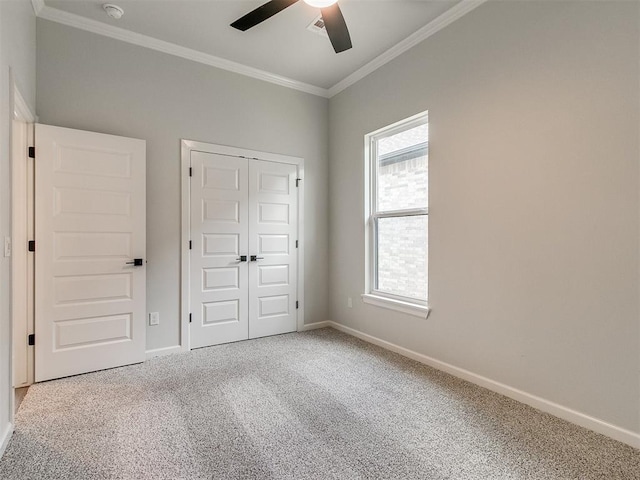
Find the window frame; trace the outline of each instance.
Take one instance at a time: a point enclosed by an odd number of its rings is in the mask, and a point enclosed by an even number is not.
[[[376,282],[378,265],[377,258],[377,224],[380,219],[414,216],[426,216],[428,225],[429,207],[421,208],[414,208],[380,211],[378,209],[378,193],[377,189],[378,177],[378,163],[377,146],[379,140],[425,124],[428,126],[428,110],[365,135],[365,231],[365,261],[366,265],[365,292],[362,296],[364,302],[381,307],[399,311],[424,318],[427,318],[430,312],[429,303],[429,282],[427,282],[426,300],[416,299],[378,290]]]

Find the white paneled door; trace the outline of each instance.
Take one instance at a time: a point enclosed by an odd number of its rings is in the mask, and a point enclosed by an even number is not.
[[[146,279],[144,262],[146,241],[145,212],[145,141],[36,124],[35,199],[35,329],[36,335],[35,358],[35,379],[41,381],[144,361],[145,355]]]
[[[247,296],[248,278],[247,260],[248,244],[248,160],[199,152],[191,152],[192,171],[191,186],[191,279],[191,347],[195,348],[247,339],[248,323],[248,300]]]
[[[190,275],[191,347],[195,348],[295,331],[297,326],[296,302],[297,268],[297,198],[296,185],[297,169],[296,165],[193,151],[191,157],[190,232],[191,236]]]
[[[249,250],[251,254],[249,268],[249,338],[253,338],[296,331],[296,292],[297,256],[296,251],[297,229],[297,217],[296,166],[287,164],[255,160],[251,160],[249,167]]]

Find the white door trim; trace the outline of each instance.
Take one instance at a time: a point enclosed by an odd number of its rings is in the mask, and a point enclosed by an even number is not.
[[[13,111],[13,118],[31,124],[36,122],[36,117],[31,111],[20,91],[14,81],[12,75],[11,80],[13,95],[13,103],[12,107]]]
[[[297,294],[299,305],[297,312],[297,331],[302,331],[304,327],[304,202],[304,159],[299,157],[257,151],[240,148],[182,139],[181,144],[181,246],[181,292],[180,347],[182,351],[190,350],[189,326],[190,272],[190,257],[189,253],[190,227],[190,178],[189,173],[191,152],[195,151],[223,155],[296,165],[300,182],[298,190],[298,237],[299,243],[297,263],[298,267],[297,278]]]
[[[33,160],[28,158],[27,149],[34,145],[34,125],[36,118],[29,108],[11,74],[10,78],[11,88],[11,210],[11,242],[12,246],[11,259],[11,344],[12,362],[11,366],[12,386],[16,388],[31,385],[34,380],[34,348],[27,345],[27,335],[34,333],[33,312],[33,255],[29,255],[26,247],[33,234]],[[13,403],[13,388],[11,388],[11,403]],[[15,410],[11,405],[11,414]]]

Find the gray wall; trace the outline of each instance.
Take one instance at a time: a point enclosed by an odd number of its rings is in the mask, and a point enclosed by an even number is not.
[[[636,432],[640,431],[638,369],[640,365],[639,290],[639,71],[638,2],[488,2],[330,100],[330,280],[331,320]],[[363,135],[427,109],[430,122],[430,166],[429,285],[432,313],[427,321],[355,301],[352,309],[347,308],[347,297],[359,298],[364,290],[364,182]]]
[[[147,143],[147,303],[148,311],[160,311],[160,326],[147,327],[147,349],[154,349],[178,344],[179,335],[180,187],[180,142],[182,138],[303,157],[305,161],[305,304],[305,319],[307,323],[325,320],[328,316],[328,100],[111,39],[39,19],[37,25],[38,52],[37,59],[37,111],[41,123],[145,139]]]
[[[0,1],[0,102],[2,115],[0,115],[0,238],[4,246],[4,236],[11,236],[11,168],[10,145],[10,68],[20,91],[31,110],[35,112],[35,78],[36,68],[35,64],[36,50],[35,17],[29,0]],[[10,258],[5,258],[0,251],[0,437],[4,434],[11,418],[10,399],[13,394],[11,365],[10,278]]]

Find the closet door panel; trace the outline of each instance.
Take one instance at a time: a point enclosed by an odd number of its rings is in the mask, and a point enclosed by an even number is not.
[[[248,253],[248,159],[239,158],[202,152],[192,152],[191,157],[192,176],[191,181],[191,245],[190,256],[191,324],[190,328],[191,348],[195,348],[248,339],[248,261],[241,260]]]
[[[251,255],[249,266],[249,338],[254,338],[296,331],[297,325],[296,303],[297,267],[297,253],[296,249],[298,212],[297,207],[297,190],[296,183],[297,169],[295,165],[255,160],[250,160],[249,167],[249,250]]]

